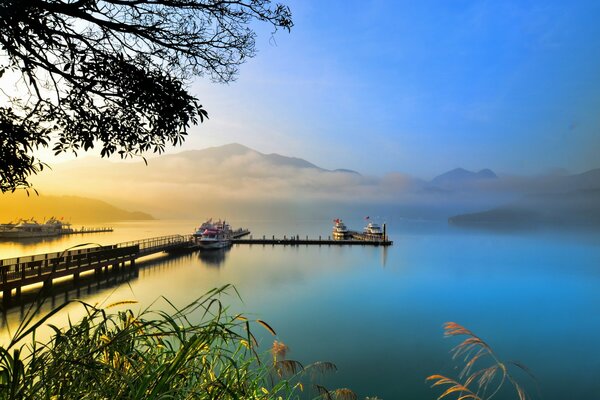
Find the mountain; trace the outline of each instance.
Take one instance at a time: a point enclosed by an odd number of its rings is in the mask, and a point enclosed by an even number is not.
[[[544,227],[569,227],[600,228],[600,189],[586,189],[563,193],[541,194],[529,195],[514,203],[481,212],[456,215],[449,218],[449,224],[467,227],[504,228],[517,229]]]
[[[556,174],[539,177],[498,176],[489,169],[474,172],[459,168],[447,172],[427,182],[399,172],[392,172],[379,177],[364,176],[355,171],[344,169],[328,170],[303,159],[279,154],[266,154],[235,143],[227,145],[160,156],[148,160],[148,166],[140,159],[114,162],[106,159],[83,158],[56,165],[32,178],[32,182],[43,195],[73,195],[101,200],[125,210],[146,210],[160,218],[187,218],[191,216],[230,215],[235,212],[246,217],[256,215],[257,210],[268,213],[283,205],[300,209],[309,204],[334,204],[339,206],[353,204],[393,204],[420,210],[435,209],[438,216],[444,209],[445,217],[471,211],[490,210],[503,205],[515,205],[522,196],[543,193],[563,193],[600,187],[600,169],[573,175]],[[425,211],[419,216],[427,216]]]
[[[473,185],[484,181],[497,180],[498,178],[496,174],[489,169],[483,169],[478,172],[469,171],[462,168],[456,168],[433,178],[429,183],[432,186],[444,189],[448,189]]]
[[[297,202],[317,200],[351,201],[359,197],[375,197],[380,194],[372,186],[378,184],[356,172],[348,170],[328,170],[302,159],[278,154],[265,154],[239,144],[228,145],[159,156],[148,160],[148,166],[142,161],[113,162],[105,159],[90,158],[78,159],[54,166],[50,171],[45,171],[32,179],[36,188],[45,194],[70,194],[100,199],[127,209],[145,209],[160,217],[183,217],[211,207],[221,209],[227,205],[255,203],[267,208],[280,201],[292,201]]]
[[[20,218],[29,218],[33,217],[39,220],[47,219],[52,216],[61,217],[72,223],[95,222],[110,222],[128,220],[150,220],[155,218],[146,213],[126,211],[100,200],[75,196],[62,196],[32,195],[28,196],[24,193],[14,193],[0,195],[0,221],[6,222],[16,220]]]
[[[557,178],[556,187],[555,191],[565,192],[570,191],[592,189],[600,189],[600,168],[577,174],[562,176]]]
[[[182,159],[197,165],[209,165],[230,168],[259,162],[273,168],[303,168],[313,169],[321,171],[328,171],[303,159],[294,157],[289,157],[274,153],[266,154],[257,151],[237,143],[233,143],[225,145],[198,150],[193,150],[182,152],[177,154],[160,156],[149,161],[152,163],[156,162],[160,165],[173,162],[175,160]],[[231,161],[236,160],[237,164]]]

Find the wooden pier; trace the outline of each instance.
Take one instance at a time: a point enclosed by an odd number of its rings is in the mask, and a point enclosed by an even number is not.
[[[117,272],[134,268],[136,259],[163,252],[172,253],[198,251],[198,245],[192,235],[173,235],[120,243],[113,245],[102,246],[79,249],[71,248],[58,252],[19,257],[8,259],[0,260],[0,290],[4,304],[8,303],[13,295],[19,297],[23,287],[40,283],[45,290],[51,288],[55,279],[71,277],[75,280],[79,279],[80,275],[93,272],[97,274],[110,270]],[[339,240],[334,240],[330,237],[302,238],[298,235],[280,238],[263,236],[262,238],[244,237],[250,234],[249,229],[239,229],[232,232],[232,244],[267,245],[337,245],[388,246],[394,244],[385,236],[371,236],[354,232],[347,239]]]
[[[105,227],[91,228],[82,227],[79,229],[73,229],[69,232],[65,232],[64,234],[84,234],[95,233],[114,232],[113,228],[109,227]]]
[[[366,235],[357,233],[355,231],[354,235],[349,235],[348,239],[331,239],[331,237],[324,238],[320,236],[317,238],[310,238],[306,235],[303,239],[299,235],[280,238],[273,236],[269,238],[265,236],[261,238],[238,238],[232,240],[233,244],[241,244],[276,245],[351,245],[384,246],[389,246],[394,243],[386,237],[370,237]]]
[[[236,230],[231,232],[231,235],[233,239],[237,239],[248,235],[250,234],[250,230],[245,228],[240,228]]]
[[[9,302],[14,290],[16,296],[20,296],[22,287],[42,283],[44,288],[50,288],[54,279],[70,277],[77,280],[81,274],[93,271],[97,273],[110,269],[118,271],[126,267],[131,268],[135,266],[135,260],[142,257],[162,252],[167,252],[189,248],[191,243],[191,235],[173,235],[121,243],[113,245],[95,247],[80,249],[68,249],[62,252],[50,253],[0,260],[0,292],[2,292],[3,302]]]

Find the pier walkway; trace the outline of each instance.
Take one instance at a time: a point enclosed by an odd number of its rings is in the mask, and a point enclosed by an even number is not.
[[[109,227],[92,227],[90,228],[82,227],[79,229],[74,228],[70,231],[68,231],[61,234],[68,235],[96,233],[113,232],[114,230],[113,228]]]
[[[134,268],[136,259],[163,252],[188,252],[198,250],[198,246],[192,235],[171,235],[140,240],[125,242],[112,245],[82,248],[72,247],[60,252],[33,255],[0,260],[0,291],[4,303],[8,303],[13,295],[20,296],[22,288],[29,285],[42,284],[44,288],[51,288],[54,279],[69,277],[77,280],[82,273],[94,272],[98,274],[109,269],[116,272],[121,271],[124,267]],[[269,245],[351,245],[388,246],[394,244],[385,236],[379,236],[375,237],[353,232],[345,240],[333,240],[329,237],[325,238],[320,237],[313,239],[307,237],[301,239],[299,235],[288,237],[278,238],[273,237],[251,238],[244,238],[251,233],[246,229],[239,229],[232,232],[232,244]]]
[[[261,238],[253,238],[251,235],[250,238],[240,238],[232,240],[233,244],[247,244],[270,245],[354,245],[385,246],[389,246],[394,243],[386,237],[374,237],[354,232],[346,239],[331,239],[331,237],[324,238],[320,236],[317,238],[310,238],[306,235],[303,239],[298,235],[289,237],[277,238],[273,236],[269,238],[265,236]]]
[[[189,248],[191,243],[191,235],[173,235],[120,243],[113,245],[93,247],[81,249],[72,248],[61,252],[41,254],[0,260],[0,289],[4,302],[9,301],[14,288],[16,297],[20,295],[21,288],[25,286],[42,283],[45,288],[51,287],[54,279],[70,276],[77,280],[80,274],[91,271],[98,273],[109,268],[119,270],[125,266],[134,267],[136,259],[158,253]]]

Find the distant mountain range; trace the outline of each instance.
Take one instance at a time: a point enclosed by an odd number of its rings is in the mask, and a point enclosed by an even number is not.
[[[469,171],[462,168],[457,168],[437,176],[429,182],[431,185],[443,188],[453,188],[459,186],[463,186],[488,180],[497,180],[498,176],[494,172],[489,169],[483,169],[478,172]]]
[[[575,227],[600,228],[600,189],[589,189],[557,194],[549,194],[528,196],[514,203],[481,212],[461,214],[449,218],[449,223],[458,226],[480,228],[528,229],[544,227]]]
[[[450,224],[469,227],[504,228],[525,228],[549,226],[560,227],[587,227],[600,228],[600,169],[595,169],[579,174],[541,177],[530,181],[531,185],[535,190],[515,201],[505,205],[480,212],[460,214],[449,218]]]
[[[52,195],[69,194],[104,200],[121,208],[147,210],[158,216],[167,218],[214,214],[213,210],[246,210],[244,215],[255,215],[256,210],[271,210],[286,204],[319,204],[326,202],[333,205],[354,204],[395,204],[406,210],[420,210],[411,213],[410,217],[426,217],[446,213],[445,218],[455,215],[484,210],[490,211],[504,207],[528,210],[549,199],[551,194],[563,194],[600,188],[600,169],[569,175],[564,173],[530,177],[498,175],[490,169],[475,171],[457,168],[439,175],[428,181],[397,172],[389,173],[382,177],[366,176],[348,169],[327,170],[303,159],[276,154],[265,154],[239,144],[231,144],[200,150],[185,151],[177,154],[163,155],[148,160],[148,167],[143,161],[113,162],[105,159],[85,158],[57,165],[36,178],[34,184],[42,193]],[[472,216],[468,218],[455,218],[454,222],[461,223],[483,217]],[[552,213],[559,213],[568,208],[552,207]]]
[[[277,173],[277,169],[309,169],[321,172],[346,173],[356,174],[361,175],[355,171],[344,169],[329,170],[319,167],[312,163],[300,158],[284,156],[277,153],[265,154],[236,143],[226,145],[198,150],[185,151],[177,154],[160,156],[149,161],[155,163],[160,167],[168,167],[174,163],[187,164],[191,166],[200,167],[212,168],[214,171],[206,170],[208,172],[219,172],[225,170],[230,173],[233,172],[247,174],[255,174],[261,172]],[[257,164],[265,169],[256,169]]]

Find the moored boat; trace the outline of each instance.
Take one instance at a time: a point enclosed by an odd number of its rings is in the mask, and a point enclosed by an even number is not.
[[[383,235],[383,232],[381,228],[378,224],[371,222],[370,222],[364,227],[363,231],[365,234],[374,235]]]
[[[56,236],[74,232],[69,223],[63,222],[53,217],[42,224],[39,223],[33,219],[27,220],[22,219],[16,223],[2,224],[0,227],[0,239],[10,239],[33,238]]]
[[[349,231],[345,224],[343,223],[341,219],[336,219],[332,222],[334,222],[333,230],[332,232],[334,241],[335,240],[342,240],[347,239],[349,235]]]
[[[230,226],[224,221],[218,221],[213,223],[211,219],[201,225],[193,235],[196,243],[200,249],[219,249],[229,247],[232,243]]]
[[[196,230],[194,234],[194,236],[198,236],[197,237],[201,236],[203,232],[207,229],[212,229],[213,227],[212,217],[210,219],[202,223]]]

